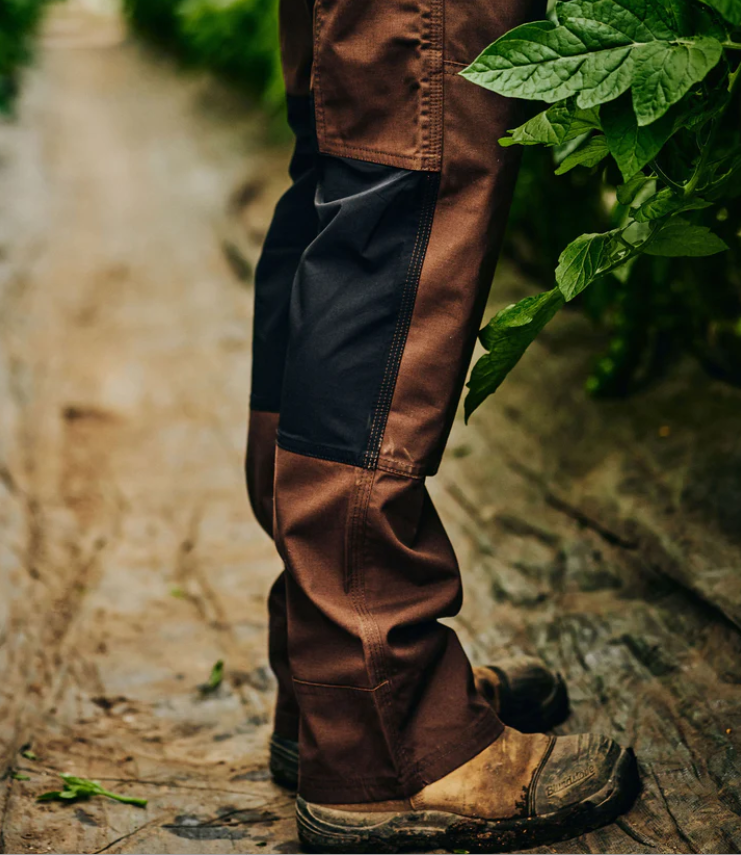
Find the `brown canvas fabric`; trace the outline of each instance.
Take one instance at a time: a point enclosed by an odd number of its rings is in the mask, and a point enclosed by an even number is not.
[[[315,10],[315,49],[313,79],[319,147],[323,153],[356,158],[408,169],[439,170],[442,156],[443,48],[443,0],[317,0]]]
[[[381,464],[401,468],[413,475],[433,474],[436,470],[450,429],[471,358],[498,255],[519,164],[518,155],[495,144],[519,119],[519,105],[474,85],[458,75],[461,66],[446,64],[445,155],[435,215],[414,309],[381,450]]]
[[[403,291],[397,325],[383,374],[382,398],[390,403],[369,413],[371,447],[363,462],[352,464],[314,438],[324,424],[311,416],[311,392],[292,415],[289,445],[276,451],[273,524],[270,512],[276,414],[251,414],[249,471],[253,506],[266,531],[273,531],[287,570],[271,594],[271,661],[280,683],[276,730],[289,738],[300,708],[300,794],[308,800],[324,804],[375,802],[409,798],[479,754],[502,733],[502,724],[476,690],[470,665],[453,631],[438,622],[461,607],[461,582],[455,556],[423,482],[439,461],[468,365],[501,239],[518,160],[495,143],[516,121],[514,106],[458,77],[461,66],[507,29],[543,11],[539,2],[467,0],[444,4],[442,0],[317,0],[311,33],[306,33],[308,2],[283,0],[281,19],[286,83],[293,95],[306,93],[309,34],[314,38],[312,76],[318,146],[322,155],[439,175],[435,196],[425,202]],[[303,292],[298,295],[294,323],[303,323],[289,345],[287,374],[305,359],[312,340]],[[320,288],[332,232],[323,235],[325,256],[315,251],[310,286]],[[342,206],[362,201],[362,170],[354,170],[352,192],[339,205],[337,222],[341,224]],[[352,265],[352,227],[342,248]],[[388,182],[395,178],[368,171],[368,181]],[[334,344],[323,341],[320,350],[336,358]],[[302,438],[303,418],[315,433]],[[362,246],[356,263],[368,266]],[[340,347],[354,346],[346,335]],[[384,191],[375,189],[376,207]]]
[[[271,589],[268,600],[269,626],[269,661],[278,683],[274,724],[275,732],[284,739],[298,740],[299,726],[299,711],[294,689],[288,653],[288,639],[286,575],[283,571],[276,580]],[[275,413],[251,410],[249,421],[246,466],[246,477],[250,502],[256,518],[266,533],[272,537],[274,508],[273,495],[277,427],[279,415]]]
[[[301,794],[322,803],[347,800],[372,801],[413,794],[476,754],[502,731],[502,724],[476,690],[470,666],[454,632],[437,619],[457,613],[461,603],[461,585],[456,561],[443,527],[421,480],[303,456],[278,448],[276,476],[276,538],[290,572],[288,576],[289,657],[301,713]]]
[[[251,410],[249,419],[246,464],[246,477],[250,504],[257,520],[269,536],[273,537],[273,523],[274,505],[273,501],[276,435],[278,426],[279,413]]]

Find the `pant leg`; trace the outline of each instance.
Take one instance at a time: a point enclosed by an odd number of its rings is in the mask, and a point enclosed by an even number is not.
[[[279,427],[275,488],[275,539],[287,567],[289,656],[300,711],[301,795],[326,804],[406,798],[473,757],[500,735],[502,724],[475,691],[470,666],[454,632],[438,621],[460,609],[461,583],[454,553],[425,488],[425,478],[436,471],[463,385],[493,272],[516,174],[517,156],[495,143],[517,120],[511,103],[464,80],[457,73],[500,33],[543,11],[539,0],[372,0],[316,0],[313,81],[319,150],[317,201],[319,233],[301,259],[291,298],[289,343]]]
[[[277,205],[256,270],[251,409],[248,434],[246,472],[249,497],[256,517],[265,531],[272,537],[273,525],[273,490],[276,436],[288,337],[288,312],[292,284],[301,255],[317,234],[318,224],[315,209],[317,146],[310,83],[313,42],[311,10],[306,0],[280,0],[281,46],[287,95],[288,120],[297,140],[289,169],[292,183]],[[268,600],[269,622],[269,660],[278,682],[274,731],[284,738],[298,739],[298,710],[288,661],[285,576],[283,572],[273,585]]]

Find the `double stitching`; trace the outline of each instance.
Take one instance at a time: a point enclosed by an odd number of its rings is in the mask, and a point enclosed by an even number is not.
[[[376,405],[365,457],[366,468],[377,468],[382,441],[392,404],[393,396],[403,353],[410,327],[423,265],[426,254],[433,221],[440,179],[439,173],[426,173],[424,181],[422,196],[420,221],[414,246],[402,293],[400,309],[382,383]]]
[[[390,677],[385,659],[383,638],[373,615],[367,605],[364,570],[367,565],[367,527],[368,511],[376,476],[375,471],[366,469],[358,475],[350,514],[347,551],[347,588],[358,617],[361,637],[364,647],[367,651],[372,681],[377,687],[374,697],[377,701],[380,723],[389,750],[398,769],[397,758],[401,760],[402,767],[406,764],[408,751],[400,741],[398,731],[389,703],[391,696]]]

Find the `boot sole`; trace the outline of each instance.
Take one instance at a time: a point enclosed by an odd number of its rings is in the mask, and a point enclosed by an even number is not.
[[[310,804],[299,796],[297,800],[297,819],[299,838],[307,851],[318,853],[382,853],[463,849],[471,853],[491,853],[527,849],[576,837],[610,823],[631,807],[640,789],[636,759],[631,749],[624,749],[617,760],[611,778],[602,789],[580,803],[547,815],[494,821],[464,817],[441,811],[416,811],[405,813],[356,814]]]
[[[272,780],[278,785],[284,788],[295,791],[298,784],[298,773],[299,761],[298,744],[284,739],[276,738],[273,734],[271,738],[269,767]]]

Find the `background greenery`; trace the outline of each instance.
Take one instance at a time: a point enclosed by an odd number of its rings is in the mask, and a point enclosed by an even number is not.
[[[169,49],[187,64],[212,70],[256,98],[272,112],[278,111],[283,103],[282,79],[278,47],[278,21],[276,0],[124,0],[125,12],[134,30],[144,37]]]
[[[30,58],[32,40],[47,0],[0,0],[0,113],[10,112],[18,86],[18,77],[20,69]]]

